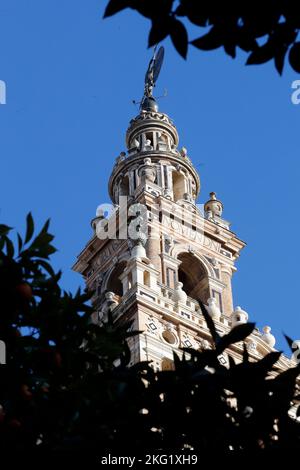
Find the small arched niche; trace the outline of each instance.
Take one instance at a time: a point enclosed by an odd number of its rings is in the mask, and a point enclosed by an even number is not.
[[[183,283],[183,289],[188,296],[196,300],[200,299],[203,303],[207,303],[207,301],[210,295],[209,291],[208,274],[205,267],[201,261],[197,257],[191,253],[182,253],[178,255],[178,259],[181,263],[178,269],[178,280]]]
[[[173,171],[172,176],[173,193],[173,197],[175,202],[183,198],[186,191],[185,178],[185,177],[181,172],[177,171]]]
[[[123,296],[123,286],[121,281],[119,278],[124,271],[127,265],[126,261],[121,261],[123,262],[118,263],[111,273],[108,280],[106,288],[107,291],[112,292],[117,295],[121,297]]]
[[[150,287],[150,274],[149,272],[145,270],[143,274],[143,283],[145,286]]]

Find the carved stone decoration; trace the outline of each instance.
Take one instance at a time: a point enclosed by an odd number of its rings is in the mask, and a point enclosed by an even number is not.
[[[207,218],[212,218],[213,220],[215,216],[220,217],[222,216],[223,209],[223,205],[221,201],[217,200],[215,192],[211,192],[210,195],[210,200],[205,203],[204,208]]]
[[[158,132],[157,135],[157,148],[158,150],[162,150],[164,151],[168,150],[168,147],[167,138],[162,132]]]
[[[154,317],[151,315],[152,316],[148,316],[148,318],[145,324],[147,329],[147,332],[152,335],[154,336],[158,336],[162,328],[162,326],[158,320]]]
[[[172,192],[168,189],[164,189],[163,192],[163,196],[168,199],[171,200],[172,198]]]
[[[243,324],[247,323],[248,319],[248,315],[246,311],[242,310],[240,306],[237,306],[232,315],[232,327],[242,324]]]
[[[264,334],[262,335],[262,339],[272,348],[274,348],[276,341],[275,337],[271,333],[271,328],[270,326],[266,326],[263,328]]]
[[[207,309],[209,313],[213,320],[215,320],[219,321],[221,316],[221,312],[218,305],[217,304],[217,300],[213,297],[212,297],[208,299],[208,304]]]
[[[145,164],[140,167],[139,174],[141,178],[144,183],[147,182],[154,183],[157,174],[155,165],[152,164],[150,158],[146,158],[144,159],[144,163]]]
[[[247,343],[247,348],[248,352],[255,352],[257,349],[257,343],[253,341],[251,341]]]
[[[184,158],[188,157],[187,156],[187,149],[184,147],[183,146],[180,150],[180,155]]]
[[[148,260],[145,247],[146,241],[147,240],[142,237],[141,237],[136,240],[133,241],[131,252],[131,258],[141,260]]]
[[[118,165],[125,160],[126,156],[126,154],[123,150],[116,159],[115,161],[117,166]]]
[[[211,346],[208,340],[204,339],[202,339],[200,345],[201,343],[201,349],[211,349]]]
[[[175,289],[172,296],[172,300],[173,300],[178,303],[179,302],[185,304],[186,304],[187,299],[187,295],[183,290],[183,284],[182,282],[178,282],[176,285]]]
[[[164,249],[167,254],[169,254],[172,246],[173,244],[173,240],[171,236],[167,235],[165,235],[164,238]]]

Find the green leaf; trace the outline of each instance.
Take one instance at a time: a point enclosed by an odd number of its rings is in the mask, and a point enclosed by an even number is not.
[[[27,225],[25,239],[25,244],[29,242],[29,241],[32,237],[34,230],[34,223],[31,212],[29,212],[26,219],[26,223]]]
[[[242,341],[252,333],[255,327],[255,323],[247,323],[245,324],[239,325],[235,327],[226,335],[220,338],[216,345],[217,354],[218,353],[220,353],[229,346],[235,343]]]

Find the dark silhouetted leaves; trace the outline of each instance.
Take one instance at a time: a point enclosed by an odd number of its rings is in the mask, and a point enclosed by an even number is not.
[[[195,46],[197,48],[203,50],[212,50],[217,48],[221,46],[222,45],[222,41],[223,39],[218,28],[217,28],[212,27],[208,33],[192,41],[191,40],[191,44]]]
[[[238,325],[231,330],[230,332],[219,339],[216,344],[216,350],[219,354],[225,350],[223,349],[225,349],[232,344],[242,341],[246,338],[253,332],[255,325],[255,323],[245,323],[247,324]]]
[[[106,18],[113,15],[130,6],[130,1],[128,0],[110,0],[105,10],[104,17],[105,18]]]
[[[198,301],[201,308],[201,311],[204,317],[208,328],[211,334],[213,340],[216,345],[220,340],[220,336],[216,330],[214,323],[205,306],[200,299]]]
[[[291,48],[289,54],[289,61],[292,67],[296,72],[300,73],[300,42],[296,42]]]
[[[246,64],[263,64],[274,58],[274,64],[278,73],[282,75],[286,53],[290,50],[289,62],[295,71],[300,72],[298,43],[292,45],[297,38],[300,26],[300,9],[291,2],[275,2],[271,0],[265,0],[263,4],[256,1],[249,2],[241,8],[239,4],[233,5],[223,2],[218,2],[190,0],[182,0],[178,3],[171,0],[111,0],[106,8],[105,17],[121,11],[128,6],[152,21],[149,37],[149,47],[169,36],[180,55],[186,58],[187,50],[187,31],[183,23],[176,24],[179,18],[185,18],[194,25],[198,26],[202,35],[191,42],[198,49],[208,51],[223,47],[224,51],[234,59],[237,54],[238,48],[249,53]],[[266,43],[259,46],[260,38],[266,39]]]
[[[180,55],[184,58],[186,58],[187,54],[188,46],[188,37],[186,29],[182,22],[173,18],[171,22],[170,31],[171,41],[172,39],[173,44]]]
[[[171,27],[171,18],[167,16],[152,22],[152,26],[149,35],[148,44],[149,48],[157,44],[167,37],[170,33]]]
[[[34,223],[31,212],[27,215],[26,222],[26,228],[25,243],[29,242],[30,238],[31,239],[34,232]]]
[[[48,221],[35,237],[33,219],[29,217],[27,227],[28,245],[23,246],[22,237],[18,236],[19,254],[15,255],[8,227],[0,224],[0,339],[6,343],[9,354],[7,364],[0,366],[0,452],[9,450],[11,455],[18,452],[31,456],[37,448],[47,454],[60,451],[68,451],[68,455],[78,452],[82,455],[99,454],[108,449],[147,452],[190,449],[202,455],[240,451],[298,449],[300,437],[300,424],[287,415],[292,403],[299,401],[299,392],[295,387],[300,371],[300,365],[280,373],[276,365],[281,353],[273,351],[258,361],[248,350],[244,342],[243,362],[234,361],[235,349],[228,349],[229,366],[220,362],[222,351],[237,342],[243,341],[253,330],[254,324],[239,325],[221,338],[204,305],[200,305],[212,337],[212,348],[195,350],[188,348],[174,352],[172,367],[162,372],[157,371],[157,360],[130,365],[132,360],[129,344],[134,344],[139,334],[134,321],[114,323],[115,310],[108,312],[102,325],[90,321],[95,308],[88,304],[93,293],[78,291],[74,294],[64,292],[59,285],[62,272],[55,272],[48,259],[54,250]],[[170,347],[160,351],[169,355]],[[293,341],[287,337],[289,344],[293,349]]]
[[[262,46],[256,48],[249,56],[246,63],[248,65],[255,65],[264,63],[270,60],[275,57],[276,50],[274,42],[269,40],[267,43]]]

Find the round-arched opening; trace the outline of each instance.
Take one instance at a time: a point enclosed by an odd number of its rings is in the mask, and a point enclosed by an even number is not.
[[[110,275],[109,280],[108,279],[106,290],[110,292],[112,292],[121,297],[123,294],[123,286],[121,281],[119,278],[124,271],[127,265],[126,261],[121,261],[123,262],[118,263]]]
[[[120,184],[120,190],[119,195],[122,196],[129,196],[129,178],[127,175],[123,177]]]
[[[208,275],[206,269],[201,261],[197,257],[190,253],[183,253],[178,256],[178,259],[182,262],[179,266],[178,273],[178,280],[183,283],[183,289],[188,296],[196,300],[200,299],[203,303],[207,303],[208,298],[210,297],[208,279]]]
[[[175,334],[168,330],[165,330],[162,334],[162,339],[163,337],[164,341],[171,345],[175,345],[177,341]]]
[[[172,175],[173,191],[173,197],[175,202],[181,199],[183,199],[185,192],[186,194],[185,176],[181,173],[178,171],[173,171]]]

